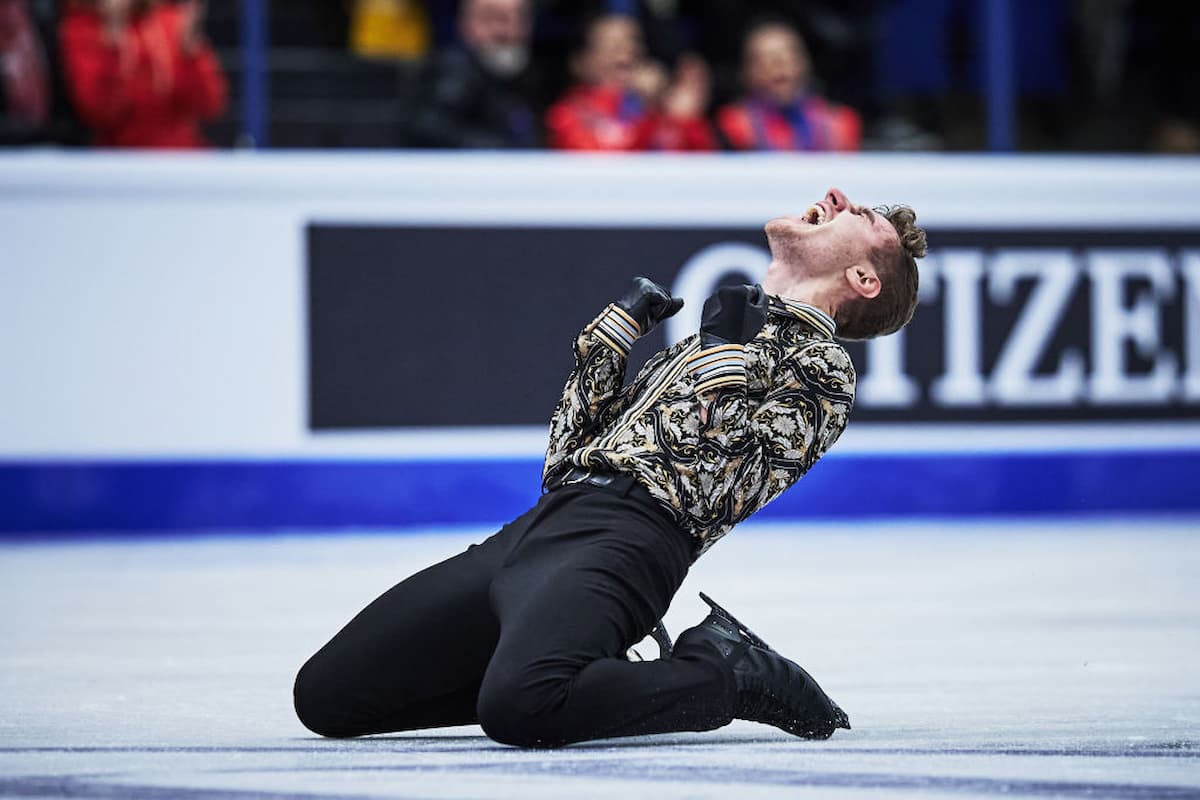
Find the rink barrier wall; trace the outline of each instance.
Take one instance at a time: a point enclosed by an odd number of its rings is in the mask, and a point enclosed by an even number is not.
[[[695,330],[703,300],[720,282],[760,280],[769,260],[760,231],[764,220],[799,209],[834,184],[858,201],[909,203],[930,232],[930,255],[921,263],[921,312],[903,333],[848,347],[859,375],[853,422],[831,454],[761,515],[769,519],[870,519],[874,517],[1197,513],[1200,481],[1200,159],[1176,158],[852,154],[677,156],[451,153],[82,154],[5,152],[0,161],[0,536],[59,535],[74,531],[153,532],[497,524],[535,501],[547,422],[570,364],[570,339],[638,273],[653,277],[687,300],[684,310],[635,347],[633,362]]]
[[[469,525],[498,525],[521,514],[537,500],[541,463],[533,459],[412,461],[352,460],[287,461],[249,460],[0,463],[0,537],[10,539],[89,535],[172,535],[191,532],[286,530],[379,529]],[[762,510],[754,519],[780,521],[859,520],[866,524],[878,518],[990,518],[1144,514],[1199,515],[1200,504],[1194,476],[1200,474],[1200,451],[1102,451],[1068,453],[857,454],[826,457],[800,482]]]

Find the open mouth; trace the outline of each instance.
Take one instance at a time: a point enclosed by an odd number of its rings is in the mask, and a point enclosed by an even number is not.
[[[818,204],[814,204],[807,209],[802,216],[803,220],[812,225],[818,225],[823,224],[826,220],[826,213],[823,207]]]

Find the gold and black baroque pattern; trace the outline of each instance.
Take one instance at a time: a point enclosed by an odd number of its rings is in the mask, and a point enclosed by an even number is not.
[[[553,417],[543,479],[549,489],[574,467],[633,475],[661,504],[674,521],[695,539],[697,558],[732,528],[788,489],[832,446],[846,426],[854,397],[855,373],[847,353],[825,329],[775,303],[763,329],[746,348],[746,384],[697,394],[687,362],[699,349],[698,336],[691,337],[653,356],[629,385],[622,386],[627,356],[594,334],[599,317],[575,341],[576,364]]]

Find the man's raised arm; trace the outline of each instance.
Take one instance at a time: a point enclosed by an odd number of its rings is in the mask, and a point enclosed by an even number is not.
[[[575,362],[551,421],[549,441],[543,475],[543,483],[546,488],[569,455],[592,439],[598,431],[619,414],[621,403],[617,402],[623,385],[628,354],[635,340],[648,333],[663,320],[677,313],[683,305],[682,299],[672,297],[669,291],[645,277],[636,277],[623,297],[607,306],[577,337],[574,344]]]

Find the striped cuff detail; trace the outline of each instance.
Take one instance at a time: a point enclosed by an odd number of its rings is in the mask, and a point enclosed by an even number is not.
[[[696,392],[704,392],[727,387],[744,387],[747,383],[745,368],[745,346],[740,344],[728,344],[698,352],[689,359],[688,368],[693,376]]]
[[[594,331],[601,340],[622,355],[628,355],[633,343],[641,334],[640,325],[626,312],[614,304],[610,304],[596,320]]]

